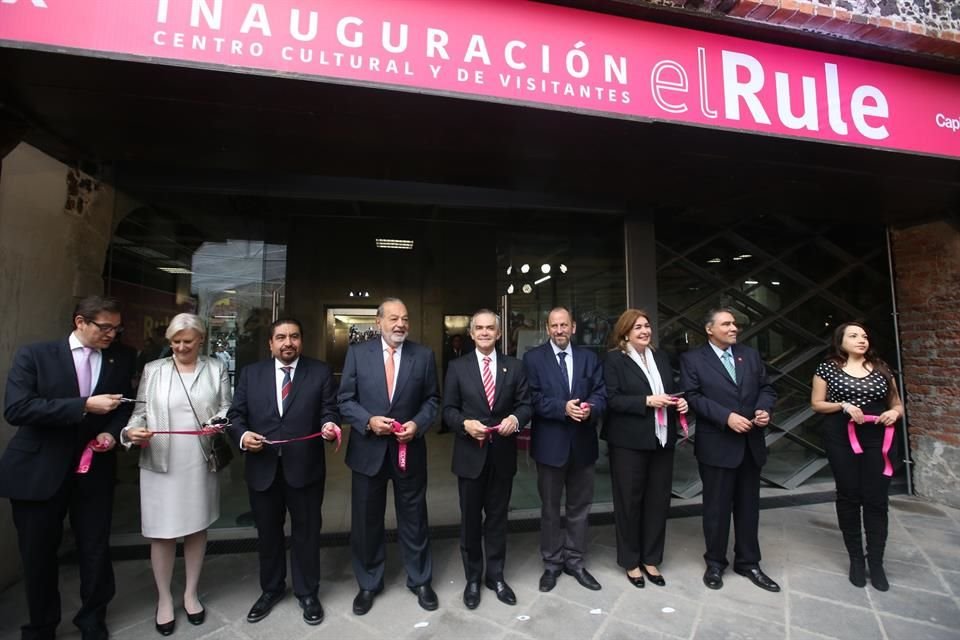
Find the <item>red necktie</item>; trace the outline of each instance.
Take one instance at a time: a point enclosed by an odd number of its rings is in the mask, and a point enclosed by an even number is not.
[[[288,406],[288,399],[292,386],[292,380],[291,375],[292,367],[289,366],[280,367],[284,374],[281,390],[281,402],[285,413]]]
[[[490,367],[491,357],[483,357],[482,380],[486,396],[490,409],[493,409],[495,393],[495,382]]]

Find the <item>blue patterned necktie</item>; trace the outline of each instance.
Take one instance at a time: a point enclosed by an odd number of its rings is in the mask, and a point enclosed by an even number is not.
[[[721,359],[731,378],[736,384],[737,381],[737,377],[732,355],[729,350],[723,352]]]
[[[570,386],[570,380],[565,360],[568,354],[563,351],[557,353],[559,360],[559,365],[561,373],[566,389],[569,393],[571,391]]]

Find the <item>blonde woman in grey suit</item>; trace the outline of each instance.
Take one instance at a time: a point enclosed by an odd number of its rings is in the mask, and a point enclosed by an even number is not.
[[[155,628],[163,636],[174,632],[175,616],[171,587],[177,539],[183,537],[186,578],[183,604],[189,623],[199,625],[205,620],[205,611],[198,597],[198,585],[206,547],[207,529],[219,516],[219,485],[217,476],[209,470],[208,464],[212,443],[209,437],[163,435],[167,431],[194,430],[214,417],[225,416],[232,400],[227,366],[219,359],[199,355],[205,336],[205,330],[200,318],[192,314],[179,314],[172,319],[166,333],[173,356],[149,362],[143,371],[134,412],[122,434],[123,444],[140,446],[140,481],[142,534],[151,540],[151,562],[158,592]]]

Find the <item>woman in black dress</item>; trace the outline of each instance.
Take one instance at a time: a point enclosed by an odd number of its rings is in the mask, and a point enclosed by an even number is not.
[[[676,395],[672,369],[666,354],[652,347],[653,332],[646,312],[629,308],[620,317],[611,335],[612,349],[606,356],[604,367],[608,404],[601,435],[609,444],[617,545],[617,561],[626,571],[629,582],[639,589],[645,585],[644,575],[655,585],[664,586],[665,580],[658,568],[663,558],[667,514],[670,503],[677,414],[688,412],[687,401]]]
[[[829,462],[836,481],[836,508],[839,526],[850,557],[849,579],[854,586],[863,587],[866,583],[865,562],[861,528],[866,533],[866,560],[872,585],[880,591],[888,590],[889,586],[883,567],[883,556],[888,530],[888,492],[891,479],[895,444],[893,425],[903,415],[903,407],[890,369],[871,348],[867,330],[861,323],[849,322],[839,326],[834,333],[832,354],[819,365],[813,378],[811,405],[813,410],[825,415],[823,439]]]

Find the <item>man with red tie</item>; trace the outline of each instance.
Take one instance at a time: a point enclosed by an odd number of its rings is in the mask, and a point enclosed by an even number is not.
[[[475,351],[450,362],[445,380],[443,416],[444,422],[456,435],[451,469],[457,475],[461,513],[460,546],[467,584],[463,594],[463,603],[471,610],[480,604],[481,594],[480,587],[486,554],[486,587],[494,591],[501,603],[516,605],[516,595],[504,579],[508,510],[517,463],[516,433],[531,418],[532,410],[524,367],[520,360],[497,352],[496,345],[501,336],[500,318],[493,312],[482,308],[470,320],[470,333],[476,347]]]
[[[129,396],[136,356],[133,350],[115,342],[122,331],[120,302],[112,298],[93,296],[79,300],[73,315],[74,330],[68,337],[50,342],[27,345],[18,350],[7,380],[4,418],[18,429],[0,460],[0,495],[10,499],[23,567],[30,622],[22,627],[22,639],[53,639],[62,614],[58,582],[58,551],[62,537],[64,518],[69,514],[78,552],[81,587],[81,607],[73,619],[84,640],[107,639],[106,607],[116,591],[109,549],[116,461],[113,449],[129,416],[131,404],[121,404],[121,397]]]
[[[250,501],[258,534],[261,595],[248,612],[247,621],[254,624],[265,618],[286,593],[286,560],[284,524],[288,510],[291,518],[291,568],[293,587],[306,623],[314,626],[322,622],[325,614],[317,596],[320,576],[319,550],[325,478],[325,454],[323,442],[336,439],[339,419],[332,368],[325,363],[302,355],[302,325],[295,319],[278,319],[272,324],[269,342],[272,358],[246,367],[242,370],[228,416],[231,436],[246,455],[245,473]],[[292,442],[272,444],[267,440]]]

